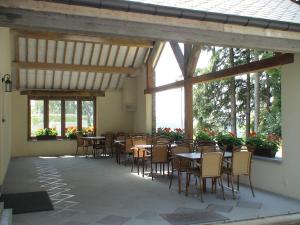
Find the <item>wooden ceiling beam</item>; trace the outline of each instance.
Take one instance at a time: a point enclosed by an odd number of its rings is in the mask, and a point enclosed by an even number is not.
[[[222,70],[201,75],[199,76],[192,77],[188,80],[193,84],[210,81],[221,79],[225,79],[234,76],[249,73],[257,72],[266,70],[283,65],[293,63],[294,61],[294,54],[289,53],[285,53],[285,54],[278,55],[276,56],[261,60],[245,64]]]
[[[286,53],[258,61],[256,61],[242,65],[236,66],[232,68],[225,69],[218,71],[209,73],[194,77],[191,77],[185,80],[188,83],[195,84],[200,83],[229,78],[230,77],[250,73],[262,71],[277,67],[282,65],[289,64],[294,62],[294,54],[290,53]],[[178,88],[184,86],[185,82],[184,80],[180,81],[156,87],[147,89],[143,92],[146,94],[149,94],[168,90]]]
[[[64,64],[48,63],[41,63],[21,62],[14,62],[13,61],[12,66],[17,69],[30,69],[49,70],[70,71],[86,72],[105,73],[116,73],[127,74],[131,76],[135,74],[136,69],[130,67],[126,67],[106,66],[101,66],[81,65]]]
[[[153,48],[154,43],[153,41],[136,39],[134,38],[124,38],[113,36],[115,37],[100,35],[102,36],[94,36],[80,35],[64,33],[57,32],[37,31],[31,31],[25,30],[15,29],[16,34],[21,37],[50,40],[61,41],[66,41],[92,43],[96,44],[98,43],[112,45],[128,46],[132,47]]]
[[[31,90],[21,90],[20,93],[22,95],[38,96],[40,97],[49,96],[53,97],[54,96],[75,97],[77,96],[84,97],[90,97],[101,96],[105,96],[105,92],[101,91],[85,90],[84,91],[80,90],[47,90],[33,89]]]

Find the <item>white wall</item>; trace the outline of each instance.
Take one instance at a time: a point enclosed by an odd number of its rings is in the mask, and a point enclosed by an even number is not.
[[[2,185],[7,169],[10,160],[11,150],[11,104],[10,106],[11,98],[11,93],[3,93],[3,86],[0,82],[0,126],[1,124],[0,131],[0,185]],[[11,73],[11,65],[10,58],[11,60],[10,41],[10,32],[9,28],[4,28],[0,27],[0,76],[2,77],[4,74]],[[2,118],[4,118],[6,122],[1,122]]]
[[[300,199],[300,174],[299,176],[300,168],[300,129],[300,54],[296,54],[294,63],[283,66],[282,71],[282,124],[283,146],[283,154],[282,163],[269,162],[254,160],[252,167],[252,177],[254,186],[269,191],[295,198]]]
[[[134,114],[133,128],[134,132],[141,133],[149,133],[150,135],[152,128],[152,97],[150,94],[144,95],[144,91],[146,88],[146,69],[147,68],[143,67],[138,75],[137,74],[136,81],[136,101],[137,106],[136,110]]]

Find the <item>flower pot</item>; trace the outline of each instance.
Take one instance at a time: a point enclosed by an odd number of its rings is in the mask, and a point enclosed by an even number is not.
[[[250,153],[251,151],[253,155],[254,153],[255,155],[256,147],[255,145],[249,145],[248,143],[247,148],[247,149]]]
[[[242,146],[238,146],[228,145],[220,145],[219,143],[219,146],[222,151],[231,152],[240,150]]]
[[[36,136],[36,139],[39,140],[56,140],[56,137],[58,136],[52,136],[47,135],[43,136]]]
[[[203,141],[199,140],[201,141],[197,141],[197,144],[203,146],[214,146],[216,143],[213,141]]]
[[[260,148],[256,149],[254,154],[258,156],[268,157],[270,158],[274,158],[276,154],[276,152],[275,152],[270,149],[258,149]]]

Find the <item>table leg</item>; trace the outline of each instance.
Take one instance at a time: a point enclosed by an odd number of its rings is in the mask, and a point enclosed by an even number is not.
[[[182,190],[181,189],[181,159],[180,157],[179,162],[178,177],[178,191],[180,194]]]

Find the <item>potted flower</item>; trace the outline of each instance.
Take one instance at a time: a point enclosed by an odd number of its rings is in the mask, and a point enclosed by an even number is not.
[[[86,127],[88,128],[83,128],[81,131],[82,135],[85,136],[94,136],[94,127]]]
[[[170,132],[170,136],[171,140],[175,141],[173,142],[179,141],[184,139],[184,131],[180,128],[175,128],[174,130]]]
[[[37,141],[38,140],[55,140],[58,134],[57,130],[55,129],[57,128],[46,128],[42,129],[38,129],[35,133]]]
[[[280,138],[276,135],[270,134],[272,135],[265,136],[261,135],[257,135],[247,138],[246,143],[248,149],[253,151],[255,155],[267,157],[274,158],[279,148],[279,146]]]
[[[198,144],[203,145],[215,145],[215,139],[214,141],[215,136],[215,132],[213,131],[211,131],[207,129],[202,129],[204,130],[198,130],[196,134],[196,140]]]
[[[243,140],[242,138],[238,138],[234,133],[230,132],[228,133],[220,133],[216,136],[216,140],[220,148],[226,151],[231,152],[235,149],[240,149],[243,144]]]
[[[76,139],[77,135],[77,131],[78,132],[76,127],[68,127],[67,129],[66,127],[65,136],[69,139]]]

